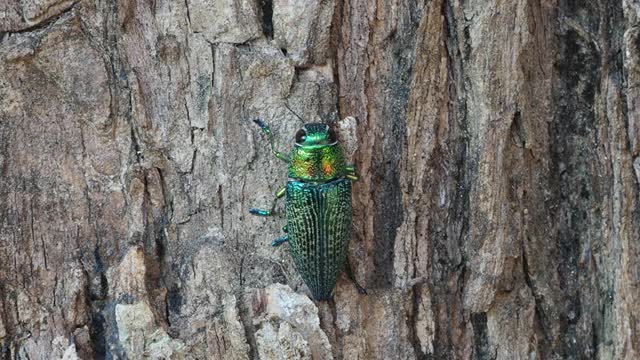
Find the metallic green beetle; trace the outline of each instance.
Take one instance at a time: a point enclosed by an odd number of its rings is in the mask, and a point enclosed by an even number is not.
[[[336,139],[335,133],[328,125],[320,123],[305,124],[295,135],[295,144],[289,157],[275,150],[272,132],[266,123],[259,119],[254,121],[268,137],[273,154],[278,158],[288,163],[288,184],[277,191],[270,210],[250,209],[250,213],[261,216],[273,215],[278,198],[285,196],[285,207],[287,225],[283,229],[287,234],[273,241],[271,245],[276,246],[289,241],[294,263],[314,297],[318,301],[330,299],[338,277],[346,263],[347,273],[360,293],[367,293],[356,281],[347,259],[348,246],[351,236],[352,219],[351,196],[351,182],[358,179],[353,166],[346,165],[342,150]]]

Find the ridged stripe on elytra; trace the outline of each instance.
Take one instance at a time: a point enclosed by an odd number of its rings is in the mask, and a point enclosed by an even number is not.
[[[344,264],[351,231],[351,181],[347,179],[339,179],[328,183],[317,184],[288,181],[286,193],[287,199],[287,222],[292,256],[297,268],[316,299],[329,299],[337,278]]]
[[[322,249],[321,237],[320,233],[321,229],[319,216],[318,215],[318,211],[322,204],[318,201],[317,196],[317,192],[309,191],[309,194],[313,200],[310,203],[309,209],[311,209],[312,216],[310,219],[311,227],[314,231],[311,243],[313,243],[317,253],[321,253]],[[315,266],[315,270],[314,274],[319,275],[322,273],[322,268],[320,264],[321,257],[316,257]],[[313,278],[316,285],[316,289],[321,287],[320,275]],[[314,219],[318,219],[314,222]],[[317,206],[312,206],[315,204]]]
[[[331,257],[333,263],[331,268],[336,269],[334,275],[332,283],[327,286],[335,287],[335,283],[338,275],[341,271],[347,258],[346,255],[348,252],[348,242],[351,237],[351,197],[350,186],[347,194],[348,200],[339,195],[332,198],[336,204],[331,208],[340,207],[348,208],[349,212],[341,212],[337,214],[338,219],[336,221],[341,225],[341,229],[335,233],[347,234],[341,237],[340,245],[341,251],[338,253],[342,255],[340,264],[335,263],[338,255],[335,251],[336,243],[333,242],[329,243],[333,245],[334,251]],[[332,220],[328,218],[327,222],[330,226]],[[348,213],[348,216],[344,215]]]
[[[300,238],[300,236],[295,235],[307,229],[307,231],[315,231],[312,221],[314,217],[311,212],[313,208],[302,203],[300,207],[296,206],[297,210],[297,216],[293,216],[287,219],[291,249],[293,253],[302,253],[296,248],[301,247],[304,249],[304,255],[307,259],[311,254],[315,252],[316,243],[307,241],[293,241],[292,238]],[[294,192],[289,192],[289,187],[287,187],[286,196],[290,205],[287,210],[293,211],[293,205],[305,201],[303,196],[304,188],[303,184],[297,183],[288,183],[296,188]],[[307,274],[312,269],[308,269],[311,264],[299,264],[294,260],[298,269],[301,274]],[[307,286],[315,288],[318,284],[310,283]],[[314,201],[308,201],[310,205]]]
[[[328,240],[326,234],[324,230],[326,226],[318,226],[319,233],[318,240],[319,245],[322,256],[319,257],[318,262],[318,267],[322,270],[326,268],[327,257],[326,256],[327,241],[322,241],[323,239]],[[326,224],[324,218],[326,206],[325,202],[324,191],[319,191],[314,193],[317,198],[317,203],[321,205],[317,209],[318,213],[318,224]],[[323,270],[318,273],[319,280],[318,280],[321,285],[321,288],[326,288],[326,284],[327,274]]]

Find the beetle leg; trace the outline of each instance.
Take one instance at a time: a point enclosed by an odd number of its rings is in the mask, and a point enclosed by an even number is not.
[[[361,286],[356,280],[348,259],[347,258],[346,265],[346,271],[348,276],[353,283],[357,290],[360,294],[367,294],[367,293],[366,289]]]
[[[255,208],[251,208],[249,211],[251,214],[259,216],[270,216],[274,214],[276,205],[278,199],[284,196],[286,191],[286,187],[282,187],[276,192],[275,197],[272,202],[272,206],[271,206],[270,210],[263,210]]]
[[[279,159],[286,162],[290,162],[287,156],[280,152],[275,149],[273,133],[271,131],[269,127],[263,120],[259,119],[254,119],[253,122],[260,126],[263,132],[268,136],[271,149],[273,154]]]
[[[288,234],[283,236],[278,238],[272,241],[271,245],[274,247],[278,246],[285,242],[288,242],[289,240]]]
[[[346,176],[345,177],[353,181],[357,181],[359,178],[355,170],[355,167],[352,165],[347,165],[345,168],[346,172]]]

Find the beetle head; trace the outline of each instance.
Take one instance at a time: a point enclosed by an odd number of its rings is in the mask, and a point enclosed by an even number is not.
[[[295,138],[296,146],[299,146],[309,148],[317,148],[336,145],[337,141],[336,134],[328,125],[320,123],[310,123],[305,125],[297,131]]]
[[[296,143],[292,150],[290,157],[289,177],[305,181],[324,182],[332,180],[345,174],[345,162],[341,147],[337,141],[335,132],[326,124],[318,123],[310,123],[303,126],[296,134]]]

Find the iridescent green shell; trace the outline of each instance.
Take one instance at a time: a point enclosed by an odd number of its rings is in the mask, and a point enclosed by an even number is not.
[[[289,177],[306,181],[327,181],[343,175],[345,171],[345,160],[341,149],[339,145],[335,144],[330,146],[325,146],[317,148],[310,148],[307,146],[295,146],[292,150],[290,157],[289,173]]]
[[[330,299],[338,277],[344,266],[351,234],[352,220],[351,197],[351,180],[341,178],[330,182],[322,183],[314,183],[292,180],[288,181],[286,189],[286,215],[290,248],[295,265],[316,300],[326,300]]]

